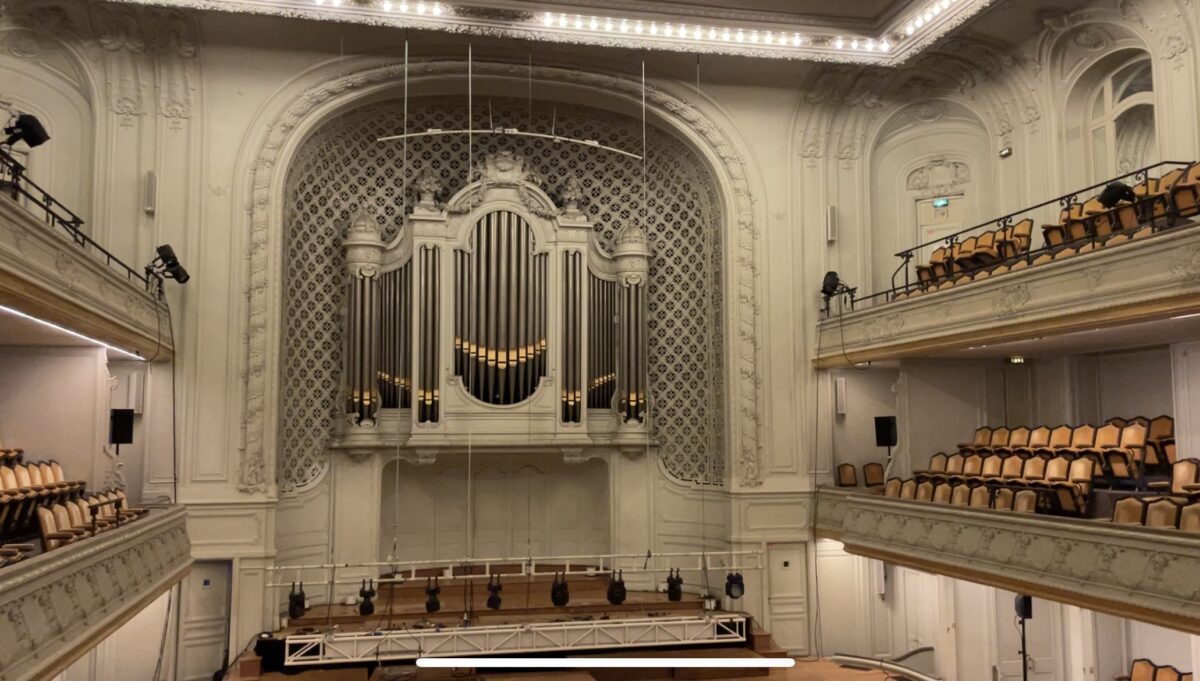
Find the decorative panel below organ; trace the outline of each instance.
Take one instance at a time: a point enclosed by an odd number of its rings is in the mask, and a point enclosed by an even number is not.
[[[504,150],[486,156],[476,171],[476,180],[441,204],[441,181],[428,169],[417,177],[418,201],[397,237],[385,244],[380,226],[370,215],[358,214],[347,228],[343,244],[348,280],[345,321],[344,418],[337,422],[334,446],[359,451],[407,446],[431,449],[495,448],[558,449],[569,455],[591,445],[641,450],[650,445],[646,277],[651,259],[645,232],[632,221],[622,227],[611,255],[598,242],[591,222],[577,207],[578,182],[568,179],[561,209],[541,188],[543,180],[520,154]],[[590,409],[585,406],[584,376],[593,375],[593,360],[611,379],[614,398],[605,403],[592,394]],[[409,409],[400,406],[408,382],[415,384]],[[599,314],[588,312],[594,300]]]

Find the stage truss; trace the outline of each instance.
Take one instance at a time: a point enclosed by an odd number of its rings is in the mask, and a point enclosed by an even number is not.
[[[512,655],[583,651],[618,648],[645,648],[671,646],[695,646],[722,643],[743,643],[747,641],[747,618],[739,614],[702,615],[500,625],[426,629],[380,630],[367,632],[290,635],[285,639],[285,665],[289,667],[349,663],[409,660],[421,657],[465,657],[489,655]]]

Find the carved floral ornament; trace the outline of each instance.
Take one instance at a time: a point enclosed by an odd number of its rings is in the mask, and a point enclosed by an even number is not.
[[[910,191],[939,195],[959,193],[965,185],[971,184],[971,177],[970,168],[965,163],[936,158],[909,172],[906,181],[906,188]]]
[[[238,489],[244,493],[264,493],[269,488],[266,441],[268,401],[277,401],[268,364],[278,361],[271,350],[276,341],[269,333],[270,310],[277,309],[281,283],[268,266],[277,244],[282,202],[272,191],[275,177],[287,171],[278,166],[284,148],[319,122],[317,113],[335,101],[350,102],[360,94],[386,87],[403,78],[403,63],[388,63],[357,69],[310,86],[279,107],[279,114],[268,128],[250,171],[249,252],[245,370],[244,445],[239,468]],[[726,257],[736,257],[736,318],[729,320],[738,330],[735,347],[730,348],[729,359],[736,364],[730,399],[741,405],[732,425],[737,433],[732,454],[738,481],[745,486],[761,485],[761,424],[759,416],[758,330],[759,320],[757,263],[760,257],[754,210],[746,162],[724,129],[691,105],[653,86],[645,88],[646,103],[661,119],[686,134],[713,161],[716,178],[728,188],[732,203],[725,206],[726,223],[736,230],[735,243]],[[550,67],[534,67],[531,74],[536,79],[569,84],[625,98],[642,98],[642,83],[621,77]],[[422,63],[417,79],[460,77],[466,68],[460,61]],[[511,78],[513,71],[510,66],[477,62],[473,67],[477,77]]]

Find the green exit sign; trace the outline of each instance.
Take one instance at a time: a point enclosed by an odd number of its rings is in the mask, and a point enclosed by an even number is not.
[[[935,198],[932,205],[936,208],[941,208],[948,207],[950,200],[949,198]]]

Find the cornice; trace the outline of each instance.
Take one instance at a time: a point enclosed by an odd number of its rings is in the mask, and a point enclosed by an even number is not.
[[[186,509],[177,506],[158,510],[127,525],[0,569],[0,658],[0,681],[51,678],[184,577],[192,562],[186,527]]]

